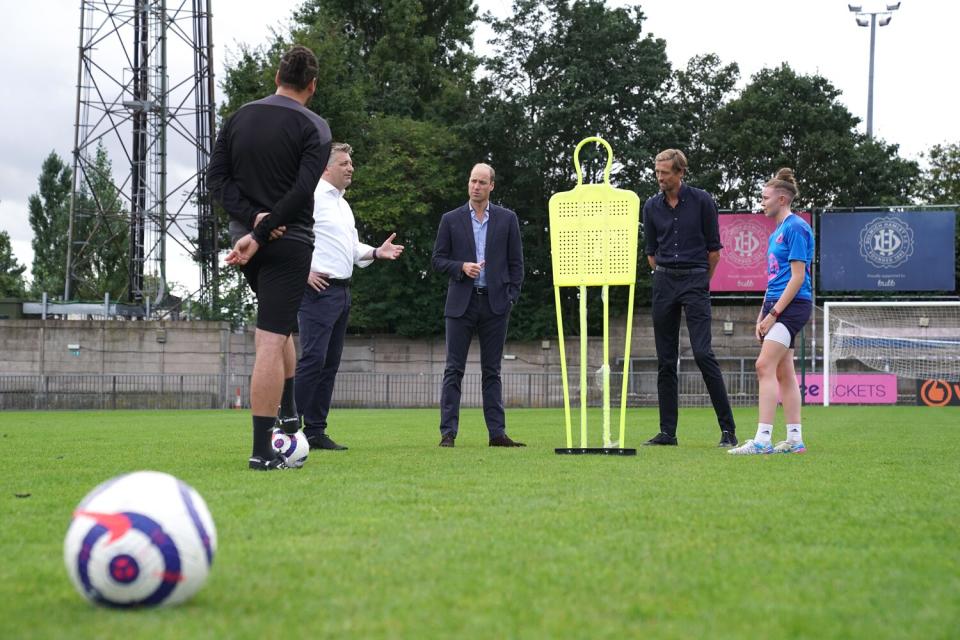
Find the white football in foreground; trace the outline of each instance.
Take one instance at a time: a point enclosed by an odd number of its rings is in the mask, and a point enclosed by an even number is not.
[[[309,443],[301,430],[293,434],[287,434],[279,429],[275,429],[272,436],[273,449],[286,460],[287,465],[294,468],[301,468],[307,459],[309,452]]]
[[[214,523],[204,500],[192,487],[169,474],[151,471],[140,471],[115,477],[94,488],[76,508],[64,542],[64,559],[69,576],[78,592],[97,604],[113,607],[145,607],[174,605],[187,600],[199,590],[207,579],[217,546],[217,537]]]

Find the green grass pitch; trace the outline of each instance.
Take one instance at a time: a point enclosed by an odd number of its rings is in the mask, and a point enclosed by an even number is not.
[[[956,638],[960,625],[960,410],[910,407],[807,407],[803,415],[807,455],[732,457],[715,448],[719,433],[709,409],[682,409],[679,448],[640,448],[637,457],[556,456],[552,448],[565,445],[561,410],[508,410],[509,434],[531,445],[525,449],[489,449],[480,410],[465,410],[456,449],[438,448],[437,410],[333,410],[330,434],[351,447],[347,452],[313,452],[302,470],[261,474],[247,470],[249,415],[241,412],[84,412],[0,413],[0,638],[732,638]],[[89,490],[108,477],[141,468],[170,472],[194,486],[206,499],[218,528],[219,548],[208,584],[184,606],[163,610],[113,611],[91,606],[73,590],[62,563],[62,542],[74,507]],[[629,414],[626,446],[635,446],[656,432],[656,409],[636,409]],[[757,410],[745,407],[736,411],[741,439],[752,436]],[[599,435],[599,413],[591,413],[593,434]],[[782,414],[773,438],[783,436]]]

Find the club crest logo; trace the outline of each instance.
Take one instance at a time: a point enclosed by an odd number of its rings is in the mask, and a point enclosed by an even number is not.
[[[739,267],[751,267],[760,263],[765,259],[764,243],[762,239],[767,235],[762,225],[752,220],[740,220],[724,228],[721,239],[725,249],[724,255],[731,262]]]
[[[776,277],[779,272],[779,264],[776,257],[773,253],[768,254],[767,267],[768,282]]]
[[[888,216],[873,219],[860,231],[860,255],[873,266],[880,268],[893,268],[905,263],[914,253],[914,232],[906,222],[896,217]]]

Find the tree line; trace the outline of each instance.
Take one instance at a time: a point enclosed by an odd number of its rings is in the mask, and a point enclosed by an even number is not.
[[[444,281],[430,270],[430,254],[441,214],[465,202],[467,176],[473,163],[486,160],[498,171],[493,200],[519,212],[526,264],[524,291],[511,319],[511,338],[534,338],[555,332],[547,205],[550,195],[575,184],[571,153],[580,139],[595,134],[609,141],[617,158],[611,181],[644,197],[657,193],[652,158],[665,147],[681,148],[690,159],[689,183],[712,192],[721,208],[750,209],[756,205],[761,184],[780,166],[793,166],[801,182],[800,208],[960,202],[960,142],[934,146],[927,154],[928,170],[900,156],[898,146],[857,132],[858,119],[840,102],[840,90],[822,76],[797,73],[787,63],[758,72],[739,89],[739,66],[706,52],[691,58],[683,68],[672,68],[666,54],[666,42],[647,33],[642,6],[611,8],[600,0],[515,0],[510,17],[480,16],[470,0],[307,0],[293,15],[289,33],[275,33],[262,46],[242,48],[222,77],[222,119],[242,105],[274,91],[274,74],[280,54],[294,42],[312,48],[322,64],[316,95],[308,106],[329,121],[335,138],[354,146],[355,176],[348,194],[362,239],[375,245],[394,230],[406,248],[403,259],[374,270],[356,270],[351,330],[418,336],[441,333]],[[242,318],[250,310],[242,279],[227,273],[221,283],[222,305],[210,317]],[[606,156],[587,148],[580,154],[586,181],[601,177]],[[488,55],[478,56],[472,38],[481,21],[492,29]],[[650,302],[647,269],[638,269],[637,305]],[[566,289],[563,303],[575,327],[576,293]],[[38,201],[46,202],[45,184],[50,182],[45,162]],[[625,306],[625,292],[613,291],[613,309]],[[41,264],[40,274],[55,268],[56,261]]]
[[[38,182],[38,191],[28,198],[28,218],[33,234],[31,245],[34,255],[31,267],[31,283],[27,283],[23,276],[26,267],[20,264],[12,253],[9,234],[0,230],[0,297],[39,297],[46,292],[53,298],[63,297],[65,283],[67,247],[69,240],[69,216],[73,177],[72,167],[53,150],[43,161]],[[75,206],[79,212],[102,211],[100,218],[89,215],[75,217],[74,238],[84,238],[106,233],[107,227],[114,240],[97,247],[74,273],[74,295],[81,300],[103,300],[104,293],[109,293],[114,300],[121,298],[127,287],[128,237],[128,213],[114,185],[112,165],[105,148],[100,144],[96,149],[88,172],[87,183],[79,185]]]

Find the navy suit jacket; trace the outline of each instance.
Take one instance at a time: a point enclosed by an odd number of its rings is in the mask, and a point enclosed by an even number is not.
[[[497,314],[506,313],[518,300],[524,276],[524,266],[518,219],[515,212],[490,203],[485,254],[485,274],[491,310]],[[464,262],[478,262],[469,205],[465,204],[444,214],[441,219],[432,257],[433,270],[449,275],[448,289],[444,313],[446,317],[460,317],[465,313],[472,294],[475,280],[466,276],[462,270]]]

